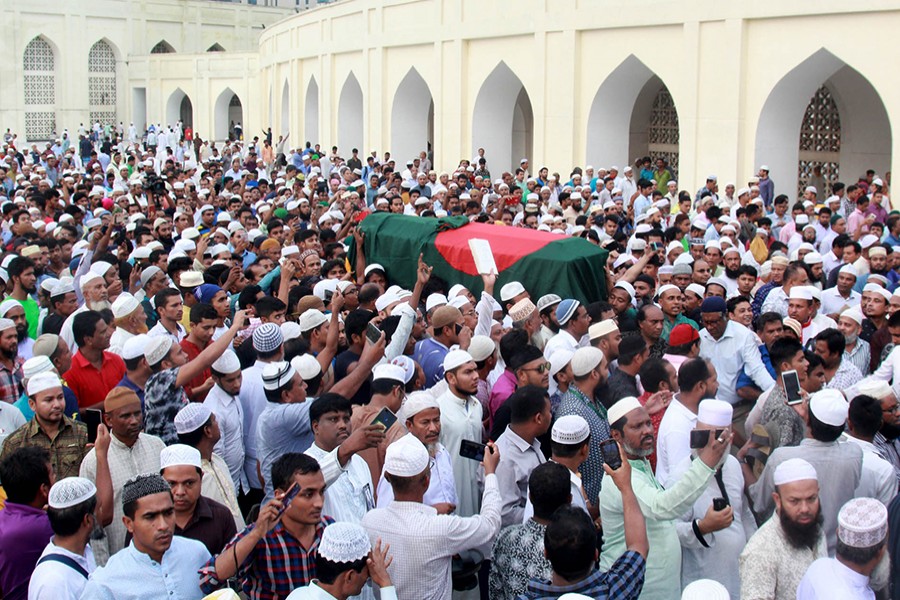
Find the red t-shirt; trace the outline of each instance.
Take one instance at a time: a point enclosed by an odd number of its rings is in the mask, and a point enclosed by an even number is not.
[[[199,393],[195,393],[194,389],[202,386],[211,375],[211,368],[205,368],[202,373],[187,383],[184,387],[185,392],[189,400],[193,402],[202,402],[205,398],[208,392]],[[188,356],[189,361],[195,360],[203,350],[185,338],[181,342],[182,348]]]
[[[62,377],[77,397],[79,408],[86,408],[104,402],[106,396],[111,389],[117,386],[126,373],[125,361],[118,355],[104,351],[103,355],[102,368],[98,371],[78,350],[73,357],[71,367]]]

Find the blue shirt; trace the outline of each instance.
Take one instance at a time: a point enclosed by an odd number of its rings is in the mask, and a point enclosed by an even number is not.
[[[555,586],[548,581],[531,580],[524,594],[518,596],[519,600],[547,600],[556,599],[566,593],[581,594],[596,600],[604,600],[608,599],[623,600],[637,599],[642,591],[645,576],[646,560],[636,551],[625,551],[606,573],[598,570],[579,582],[565,586]]]
[[[771,361],[768,349],[765,344],[759,346],[760,354],[765,367],[774,380],[776,378],[776,373]],[[736,381],[735,389],[738,389],[749,386],[757,387],[751,377],[746,373],[746,369],[743,368]]]
[[[425,389],[430,388],[443,379],[444,377],[443,361],[449,349],[440,342],[432,338],[425,338],[417,343],[414,350],[413,359],[422,366],[426,380],[425,383]]]
[[[142,412],[144,410],[145,396],[144,390],[131,381],[126,374],[116,387],[125,387],[135,392],[139,398],[141,405]]]
[[[204,595],[200,588],[198,571],[212,556],[202,543],[195,540],[174,536],[170,548],[164,553],[161,564],[153,560],[149,556],[135,549],[133,543],[111,556],[107,564],[93,572],[81,596],[81,600],[157,600],[161,598],[169,598],[179,600],[200,600]]]
[[[310,447],[314,441],[309,414],[309,410],[312,400],[308,399],[301,403],[284,404],[268,402],[265,408],[258,417],[256,433],[257,445],[257,455],[265,483],[266,503],[275,496],[271,474],[272,464],[286,453],[302,453]]]

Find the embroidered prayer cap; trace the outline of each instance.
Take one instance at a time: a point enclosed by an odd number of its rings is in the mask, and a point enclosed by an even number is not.
[[[185,434],[195,431],[207,423],[210,419],[212,413],[209,407],[203,403],[199,402],[189,402],[178,411],[174,418],[175,429],[178,434]]]
[[[732,423],[733,409],[730,403],[721,400],[713,399],[705,399],[700,402],[698,408],[698,422],[717,427],[729,427]]]
[[[495,352],[496,346],[494,342],[490,337],[481,335],[471,337],[470,344],[468,350],[469,353],[476,362],[480,362],[487,359],[489,357]]]
[[[318,376],[321,372],[321,366],[316,358],[308,353],[294,357],[291,361],[291,365],[300,375],[304,381],[309,381]]]
[[[273,391],[278,390],[285,386],[293,377],[296,372],[289,362],[280,361],[267,364],[263,369],[262,374],[263,385],[264,389]]]
[[[62,388],[62,383],[58,375],[54,372],[44,372],[36,375],[29,379],[27,387],[27,396],[32,397],[39,393],[56,388]]]
[[[318,555],[324,559],[334,563],[353,563],[366,558],[371,550],[371,544],[367,533],[361,526],[354,523],[344,521],[330,524],[324,530],[318,549]]]
[[[546,294],[539,299],[536,306],[539,312],[544,310],[546,308],[558,304],[562,301],[561,297],[555,294]]]
[[[858,395],[866,395],[879,400],[886,398],[893,393],[891,386],[886,381],[867,378],[860,382],[855,388],[855,393]]]
[[[145,354],[149,365],[157,365],[168,355],[172,348],[173,340],[167,335],[149,336],[146,343]]]
[[[615,403],[608,411],[608,421],[611,425],[615,423],[632,411],[642,407],[639,401],[634,397],[624,397]]]
[[[783,326],[793,331],[798,338],[802,336],[802,325],[795,319],[788,317],[783,319]]]
[[[368,277],[369,274],[376,271],[380,272],[382,275],[386,275],[386,271],[384,267],[378,263],[374,263],[367,266],[364,271],[364,277]]]
[[[140,303],[134,296],[127,292],[122,292],[113,303],[111,308],[114,316],[117,319],[125,317],[131,314],[140,307]]]
[[[196,448],[183,444],[174,444],[164,448],[160,454],[160,471],[171,466],[189,466],[201,468],[201,454]]]
[[[618,331],[618,325],[614,319],[607,319],[598,323],[592,324],[589,328],[588,333],[590,340],[595,340],[608,334]]]
[[[575,299],[566,299],[561,301],[556,310],[557,320],[560,326],[564,326],[576,313],[579,306],[581,306],[580,302]]]
[[[411,434],[407,434],[395,442],[389,445],[386,450],[384,468],[386,473],[401,477],[412,477],[418,475],[428,468],[429,460],[429,455],[427,450],[420,440]]]
[[[590,433],[590,429],[589,425],[585,419],[578,415],[566,415],[557,419],[554,423],[551,432],[551,438],[553,442],[570,445],[581,443],[589,437]]]
[[[789,299],[798,299],[811,301],[813,298],[812,291],[808,288],[811,286],[795,286],[791,288],[789,295]]]
[[[256,328],[252,335],[253,347],[258,352],[270,353],[274,351],[283,344],[284,340],[282,332],[278,325],[274,323],[264,323]]]
[[[218,373],[227,375],[235,372],[241,370],[240,365],[240,361],[235,352],[229,348],[211,365],[212,369]]]
[[[75,506],[84,502],[95,496],[97,491],[94,483],[86,478],[78,477],[67,477],[57,481],[51,488],[48,497],[48,506],[53,509],[59,510],[69,508]]]
[[[813,394],[809,401],[809,409],[814,416],[824,424],[836,427],[840,427],[844,425],[847,419],[849,405],[841,392],[834,389],[824,389]]]
[[[455,296],[447,303],[451,306],[461,310],[463,306],[469,302],[468,298],[464,296]]]
[[[300,326],[301,332],[309,331],[321,326],[328,321],[328,317],[326,317],[324,313],[316,309],[310,309],[301,314],[298,320],[298,325]]]
[[[856,548],[869,548],[877,545],[883,541],[887,535],[888,521],[888,513],[886,507],[878,500],[866,497],[858,497],[852,499],[843,505],[838,515],[837,538],[846,545]]]
[[[140,278],[142,286],[146,286],[149,281],[157,274],[162,272],[162,270],[155,266],[150,266],[143,270],[142,270]]]
[[[404,378],[403,380],[404,384],[408,384],[415,375],[415,361],[411,358],[405,355],[401,355],[389,361],[392,364],[404,370]],[[471,349],[471,342],[470,344],[470,351]]]
[[[672,271],[673,276],[678,275],[691,275],[693,271],[691,263],[686,261],[678,261],[682,258],[679,256],[674,265]]]
[[[62,278],[54,285],[51,291],[51,298],[57,298],[63,296],[68,293],[73,293],[75,290],[73,282],[70,278]]]
[[[201,286],[204,282],[202,273],[198,271],[191,271],[184,271],[180,276],[179,285],[183,288],[193,288]]]
[[[775,486],[805,480],[813,480],[818,481],[817,473],[814,467],[810,463],[803,459],[799,458],[791,458],[781,463],[777,466],[773,475],[773,482]]]
[[[502,286],[500,292],[500,299],[504,302],[512,300],[514,297],[526,292],[524,287],[519,281],[513,281]]]
[[[159,473],[146,473],[140,474],[126,481],[122,490],[122,505],[126,506],[131,503],[147,496],[166,492],[171,493],[171,487]]]
[[[535,305],[527,298],[523,298],[523,299],[514,304],[509,310],[510,319],[514,322],[518,322],[523,321],[529,317],[536,309]]]
[[[469,362],[473,362],[474,360],[472,356],[467,351],[458,349],[456,350],[452,350],[446,354],[443,362],[443,366],[445,373],[453,370]]]

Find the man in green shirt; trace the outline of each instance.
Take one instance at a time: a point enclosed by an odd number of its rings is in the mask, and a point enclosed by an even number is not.
[[[9,264],[7,268],[11,290],[9,296],[22,304],[28,324],[28,337],[36,340],[40,310],[39,306],[32,296],[36,291],[35,263],[30,259],[25,257],[15,257]]]

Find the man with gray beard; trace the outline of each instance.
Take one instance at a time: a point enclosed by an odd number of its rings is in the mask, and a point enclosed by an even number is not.
[[[455,509],[458,502],[451,459],[448,450],[439,442],[441,430],[441,417],[439,403],[427,392],[413,392],[408,397],[397,416],[404,421],[409,434],[415,437],[424,444],[432,460],[429,486],[423,497],[423,503],[436,509],[439,514],[451,514]],[[389,506],[394,497],[392,486],[387,482],[382,471],[377,487],[377,507],[381,508]]]
[[[92,272],[88,272],[80,278],[79,284],[85,303],[68,316],[63,324],[59,334],[69,346],[72,353],[76,353],[77,347],[73,333],[73,326],[74,320],[77,315],[87,311],[95,311],[99,312],[105,309],[109,309],[111,305],[108,300],[108,292],[105,280],[102,276]]]

